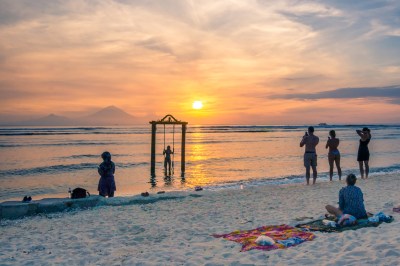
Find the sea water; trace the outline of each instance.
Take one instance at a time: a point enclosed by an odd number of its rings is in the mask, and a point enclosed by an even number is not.
[[[26,194],[36,199],[47,197],[68,197],[68,188],[83,187],[93,194],[97,194],[97,186],[99,178],[97,167],[101,162],[100,153],[109,150],[116,165],[115,177],[117,186],[116,196],[132,195],[147,191],[151,193],[162,190],[185,190],[200,186],[210,189],[236,188],[263,185],[268,185],[304,182],[303,149],[299,147],[299,143],[308,126],[214,126],[198,126],[189,124],[186,137],[186,170],[183,179],[181,175],[181,128],[169,126],[165,130],[161,124],[157,129],[156,150],[156,177],[150,178],[150,159],[151,131],[150,125],[124,127],[120,126],[106,127],[0,127],[0,149],[1,153],[0,168],[0,201],[15,199],[21,200]],[[315,134],[321,138],[317,147],[318,161],[318,182],[329,180],[326,143],[329,130],[334,129],[340,141],[341,163],[344,176],[349,173],[354,173],[359,176],[357,157],[359,138],[355,131],[362,125],[337,125],[333,126],[316,126]],[[371,155],[370,160],[371,176],[400,171],[400,125],[370,125],[372,139],[369,145]],[[162,151],[168,144],[174,149],[174,175],[170,178],[164,176]],[[334,180],[338,179],[335,168]]]

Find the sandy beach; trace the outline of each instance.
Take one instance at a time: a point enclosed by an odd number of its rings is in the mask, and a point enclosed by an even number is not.
[[[17,220],[1,220],[1,236],[0,265],[200,265],[398,265],[400,258],[400,215],[392,211],[393,207],[400,204],[400,183],[397,175],[371,176],[368,180],[358,180],[357,184],[363,191],[367,210],[371,212],[381,211],[394,216],[395,221],[389,224],[384,223],[376,228],[367,228],[339,233],[315,233],[316,239],[288,249],[268,251],[254,250],[240,253],[240,244],[222,239],[214,238],[212,234],[228,233],[238,229],[252,229],[265,225],[276,225],[281,224],[296,225],[300,217],[311,217],[318,218],[325,213],[324,206],[338,202],[338,191],[345,184],[339,181],[318,183],[314,186],[294,185],[268,186],[253,188],[223,190],[215,192],[207,191],[184,193],[185,197],[179,199],[159,201],[151,204],[140,204],[121,206],[109,206],[29,217]],[[116,204],[123,198],[108,199]]]

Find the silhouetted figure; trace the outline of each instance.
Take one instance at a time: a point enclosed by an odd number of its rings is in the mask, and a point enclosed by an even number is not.
[[[361,130],[356,130],[357,133],[360,137],[358,153],[357,160],[359,162],[359,166],[361,175],[361,178],[364,179],[364,172],[365,174],[365,178],[368,178],[369,172],[369,159],[370,155],[368,145],[370,141],[371,137],[370,128],[369,130],[366,126]],[[364,164],[365,166],[365,172],[364,169]]]
[[[318,137],[314,135],[314,127],[310,126],[300,142],[300,147],[301,147],[305,146],[304,161],[304,165],[306,169],[306,179],[307,185],[309,185],[310,173],[310,168],[312,168],[313,172],[313,184],[315,184],[317,176],[317,158],[316,149],[315,149],[319,142],[319,138]]]
[[[330,168],[329,175],[330,173],[330,181],[332,181],[334,164],[335,162],[338,171],[339,179],[340,180],[341,180],[341,176],[342,174],[340,164],[340,153],[338,149],[339,143],[340,142],[338,138],[336,138],[336,134],[334,130],[330,130],[328,140],[326,144],[326,148],[329,148],[328,157],[329,164]]]
[[[172,150],[171,149],[169,145],[168,145],[166,150],[163,151],[163,155],[165,156],[164,161],[164,167],[165,175],[167,175],[167,166],[168,164],[168,168],[169,176],[171,176],[171,154],[174,154],[174,151]]]
[[[115,165],[111,160],[111,155],[110,153],[106,151],[101,154],[103,161],[99,166],[98,169],[98,173],[100,174],[100,178],[98,186],[99,195],[104,197],[108,196],[109,197],[113,197],[114,195],[114,191],[116,191],[115,179],[114,178],[115,169]]]

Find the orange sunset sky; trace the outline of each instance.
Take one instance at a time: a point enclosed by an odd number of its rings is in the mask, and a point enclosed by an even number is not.
[[[400,123],[400,1],[328,1],[182,0],[19,0],[0,0],[0,120],[7,121],[45,116],[50,113],[71,117],[88,114],[110,105],[114,105],[139,118],[161,118],[166,112],[193,123],[271,124],[342,123]],[[197,111],[191,107],[195,100],[203,102],[203,108]]]

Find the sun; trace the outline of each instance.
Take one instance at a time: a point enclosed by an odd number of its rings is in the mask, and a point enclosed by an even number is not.
[[[202,101],[194,101],[192,105],[193,110],[194,109],[197,109],[198,110],[203,108],[203,104]]]

